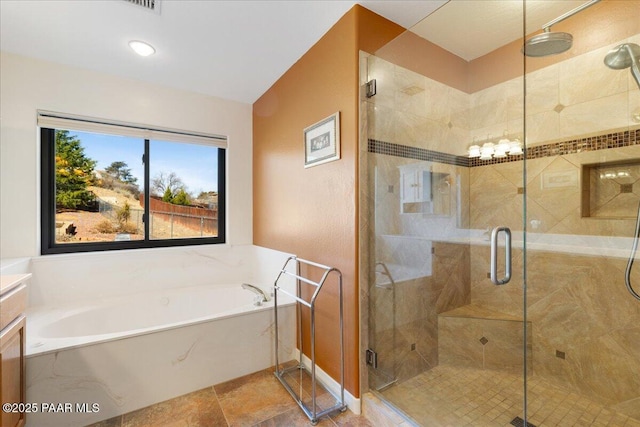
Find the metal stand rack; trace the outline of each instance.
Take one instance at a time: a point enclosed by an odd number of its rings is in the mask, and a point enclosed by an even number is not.
[[[344,351],[342,274],[338,269],[291,256],[287,260],[277,277],[274,286],[275,339],[276,365],[275,375],[285,388],[291,395],[310,420],[312,425],[316,425],[321,417],[338,410],[344,412],[347,408],[344,398]],[[339,295],[340,360],[340,397],[336,396],[332,391],[328,390],[336,400],[336,404],[330,408],[319,411],[316,400],[317,386],[316,370],[315,321],[316,300],[326,280],[332,273],[337,275]],[[292,298],[297,302],[297,317],[298,341],[300,348],[300,357],[297,364],[286,368],[282,367],[279,362],[278,335],[278,292],[280,292]],[[301,375],[306,372],[310,376],[311,384],[311,400],[309,405],[302,400],[302,388],[298,394],[287,381],[284,375],[297,370]],[[302,317],[302,306],[310,309],[310,367],[305,366],[303,362]],[[300,275],[300,264],[314,267],[323,271],[321,279],[316,282]],[[283,275],[294,277],[296,281],[296,295],[282,288],[279,283]],[[303,282],[316,288],[309,301],[303,299],[301,290]],[[286,270],[292,260],[295,264],[296,273]]]

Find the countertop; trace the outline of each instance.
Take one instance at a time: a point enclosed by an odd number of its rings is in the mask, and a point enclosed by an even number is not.
[[[4,294],[8,292],[16,287],[21,283],[31,278],[32,274],[28,273],[29,274],[22,274],[0,275],[0,295]]]

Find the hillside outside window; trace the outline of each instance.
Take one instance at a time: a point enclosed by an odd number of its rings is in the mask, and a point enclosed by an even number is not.
[[[39,115],[42,155],[41,193],[42,209],[42,227],[41,250],[43,254],[219,243],[224,243],[225,169],[226,138],[206,136],[91,120],[45,115]]]

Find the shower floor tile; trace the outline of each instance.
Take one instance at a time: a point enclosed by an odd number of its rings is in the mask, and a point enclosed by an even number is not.
[[[496,371],[440,365],[413,378],[383,391],[381,394],[394,405],[406,413],[422,426],[441,426],[514,427],[511,423],[515,417],[522,417],[521,409],[523,402],[523,379],[518,375]],[[529,389],[528,402],[528,422],[538,427],[604,426],[613,427],[640,427],[640,421],[615,412],[587,398],[567,390],[562,389],[540,378],[531,377],[527,380]]]

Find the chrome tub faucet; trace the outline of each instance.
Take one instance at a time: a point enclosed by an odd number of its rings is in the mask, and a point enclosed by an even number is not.
[[[262,303],[270,301],[269,300],[269,298],[265,292],[261,289],[253,285],[246,283],[242,283],[242,288],[250,291],[256,294],[257,296],[254,301],[254,305],[258,306],[262,305]]]

